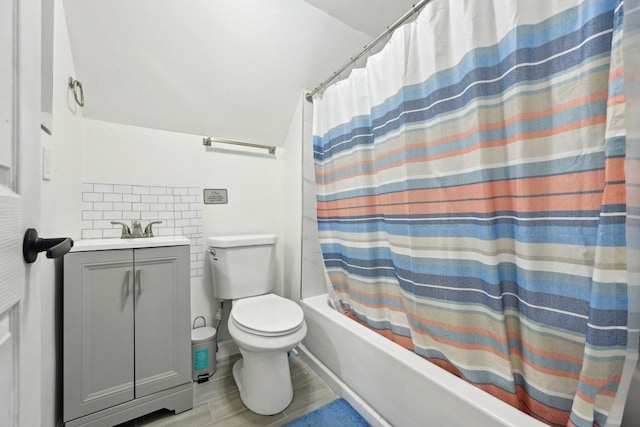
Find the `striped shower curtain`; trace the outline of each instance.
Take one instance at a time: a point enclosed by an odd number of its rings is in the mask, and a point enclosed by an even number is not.
[[[366,67],[353,70],[348,78],[331,86],[314,103],[314,147],[320,240],[333,298],[340,302],[346,313],[420,355],[550,425],[618,425],[638,351],[637,311],[640,299],[627,277],[627,187],[625,183],[625,105],[623,55],[623,5],[621,0],[569,0],[549,1],[513,0],[433,0],[414,21],[396,31],[381,52],[369,58]]]

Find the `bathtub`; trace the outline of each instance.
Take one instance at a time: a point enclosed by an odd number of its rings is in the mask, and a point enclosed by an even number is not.
[[[329,306],[327,294],[301,300],[308,329],[307,336],[300,347],[309,364],[329,386],[348,401],[374,426],[416,426],[420,425],[439,426],[502,426],[537,427],[546,425],[468,383],[339,313]]]

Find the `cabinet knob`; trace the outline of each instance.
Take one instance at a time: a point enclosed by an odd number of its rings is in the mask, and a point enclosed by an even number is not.
[[[47,258],[56,258],[61,257],[70,251],[74,244],[73,240],[70,238],[42,238],[38,237],[37,229],[29,228],[26,232],[23,241],[23,256],[26,263],[33,263],[37,258],[39,252],[46,251]]]

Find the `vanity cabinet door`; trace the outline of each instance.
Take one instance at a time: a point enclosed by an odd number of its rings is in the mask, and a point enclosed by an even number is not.
[[[134,321],[133,268],[133,250],[104,251],[69,253],[64,258],[63,318],[63,390],[64,420],[68,421],[134,399],[134,335],[132,326]]]
[[[188,245],[168,247],[136,249],[134,253],[135,277],[135,395],[139,398],[156,392],[191,382],[190,303],[190,254]]]

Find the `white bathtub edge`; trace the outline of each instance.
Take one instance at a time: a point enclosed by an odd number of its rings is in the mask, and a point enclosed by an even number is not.
[[[326,366],[317,358],[301,343],[298,347],[300,351],[300,356],[309,367],[319,376],[321,380],[339,396],[343,398],[361,415],[374,427],[393,427],[389,423],[368,404],[353,390],[345,383],[341,380]]]
[[[327,294],[302,299],[302,304],[322,316],[326,321],[350,330],[356,330],[358,339],[368,343],[372,351],[382,350],[394,360],[398,368],[403,367],[404,372],[411,372],[407,378],[415,378],[420,377],[432,384],[438,384],[442,397],[446,395],[454,396],[467,406],[466,410],[456,406],[456,411],[466,412],[470,417],[482,415],[487,422],[479,425],[530,427],[539,427],[545,424],[527,415],[515,408],[459,378],[439,367],[435,366],[418,355],[405,349],[362,325],[337,312],[328,305]],[[419,410],[424,411],[424,402],[416,402],[416,406],[422,404]],[[394,390],[401,394],[404,390]],[[354,388],[345,383],[348,389]]]

